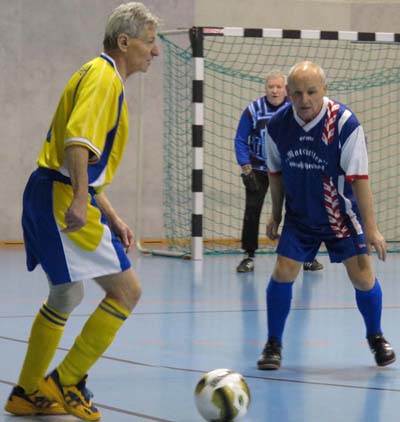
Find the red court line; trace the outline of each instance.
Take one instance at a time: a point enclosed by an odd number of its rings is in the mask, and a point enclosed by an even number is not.
[[[389,388],[366,386],[336,383],[313,381],[308,381],[303,379],[299,380],[281,377],[254,375],[242,373],[245,378],[280,382],[284,382],[296,384],[313,385],[332,387],[338,387],[348,389],[371,390],[393,392],[399,393],[400,389],[396,388]],[[104,355],[99,359],[104,359],[122,363],[157,369],[165,369],[169,370],[203,374],[208,371],[204,369],[200,370],[198,369],[177,367],[165,365],[159,365],[140,362]],[[5,339],[22,343],[27,343],[27,341],[0,336],[0,339]],[[67,351],[70,349],[59,347],[58,350]],[[5,380],[4,383],[14,385],[6,381]],[[165,421],[168,422],[175,422],[173,421]],[[3,382],[1,379],[0,383]]]

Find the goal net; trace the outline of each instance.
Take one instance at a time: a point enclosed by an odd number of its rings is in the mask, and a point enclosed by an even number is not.
[[[277,36],[262,36],[266,30],[246,30],[237,28],[223,29],[204,29],[207,33],[203,38],[204,70],[203,94],[204,110],[203,145],[204,149],[202,234],[205,253],[236,253],[240,251],[240,240],[245,201],[244,190],[234,152],[234,136],[242,112],[249,102],[264,94],[264,76],[269,70],[278,69],[286,73],[297,61],[310,60],[319,63],[325,70],[328,81],[328,95],[350,107],[363,125],[368,140],[369,168],[378,226],[388,242],[390,251],[397,251],[400,238],[400,197],[399,193],[400,151],[400,47],[398,34],[372,33],[325,33],[318,31],[276,31]],[[181,35],[162,35],[164,70],[164,225],[169,249],[190,253],[192,216],[192,112],[193,58],[188,33]],[[265,236],[265,229],[270,210],[270,199],[268,193],[263,210],[260,225],[260,252],[272,252],[274,248]]]

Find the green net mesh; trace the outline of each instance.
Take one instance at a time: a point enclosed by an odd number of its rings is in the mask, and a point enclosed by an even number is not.
[[[399,204],[399,184],[400,74],[400,45],[391,43],[366,43],[346,41],[304,40],[263,38],[216,37],[204,39],[204,192],[203,236],[205,253],[234,253],[240,251],[240,239],[244,207],[244,190],[240,177],[240,169],[236,162],[233,141],[241,113],[250,101],[264,94],[264,76],[267,71],[278,69],[287,72],[294,63],[307,59],[319,63],[326,71],[330,97],[348,105],[361,121],[368,139],[369,169],[374,198],[376,216],[380,230],[387,240],[390,251],[399,251],[400,231]],[[192,200],[191,185],[192,151],[191,143],[192,93],[192,58],[188,35],[172,36],[162,36],[164,64],[164,219],[166,236],[170,250],[190,252]],[[267,195],[260,223],[260,252],[274,251],[274,246],[267,241],[264,233],[270,210],[270,199]]]

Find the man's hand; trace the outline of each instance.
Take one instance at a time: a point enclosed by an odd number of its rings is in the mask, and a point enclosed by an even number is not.
[[[111,231],[116,235],[128,253],[134,244],[134,236],[132,231],[129,227],[118,215],[112,206],[104,191],[103,191],[95,195],[95,198],[98,206],[105,216]]]
[[[267,224],[266,230],[266,234],[271,240],[275,240],[279,238],[279,235],[278,230],[281,220],[282,219],[275,219],[273,218],[275,217],[271,216]]]
[[[252,169],[250,172],[246,174],[247,173],[242,173],[241,175],[243,182],[243,183],[248,191],[253,192],[254,192],[258,191],[260,186],[255,173]]]
[[[109,222],[110,228],[113,232],[119,239],[127,252],[131,249],[134,244],[134,236],[133,232],[126,223],[121,220],[120,218],[116,218],[113,222]]]
[[[71,203],[70,207],[67,210],[65,214],[65,221],[66,227],[61,231],[64,233],[74,232],[79,230],[86,224],[87,216],[87,203],[86,199],[78,199],[74,198]]]
[[[366,245],[369,256],[371,254],[372,246],[374,247],[380,260],[384,261],[386,260],[387,248],[386,242],[384,238],[381,233],[377,230],[370,232],[367,229],[365,235],[366,241]]]

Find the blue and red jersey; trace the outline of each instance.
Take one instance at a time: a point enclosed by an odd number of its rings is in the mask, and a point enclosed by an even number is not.
[[[348,237],[350,225],[359,234],[363,232],[360,215],[353,193],[351,184],[355,179],[368,178],[368,161],[366,143],[363,129],[356,117],[348,107],[324,96],[323,107],[318,115],[310,122],[304,123],[289,103],[276,112],[269,122],[266,135],[267,163],[270,174],[282,173],[285,191],[286,220],[301,225],[320,234],[333,234],[337,237]]]

